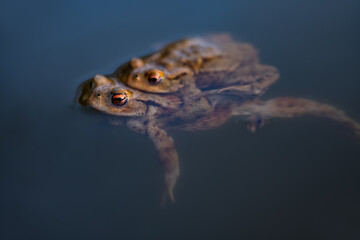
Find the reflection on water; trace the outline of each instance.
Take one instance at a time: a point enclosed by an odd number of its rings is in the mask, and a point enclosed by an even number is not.
[[[3,114],[1,122],[1,239],[167,239],[202,238],[206,239],[293,238],[334,238],[357,239],[359,220],[359,142],[322,118],[302,117],[289,120],[285,118],[301,115],[318,115],[332,119],[351,130],[358,130],[358,125],[336,109],[343,109],[350,116],[359,121],[358,101],[359,30],[358,12],[359,6],[356,1],[317,3],[268,2],[210,1],[205,4],[178,2],[171,8],[164,2],[156,6],[152,3],[106,3],[62,1],[55,3],[44,1],[40,5],[0,3],[2,39],[1,74],[1,105]],[[202,60],[188,52],[189,46],[176,53],[189,57],[180,67],[172,54],[175,47],[168,49],[169,58],[161,61],[138,59],[128,62],[131,57],[148,54],[152,43],[164,43],[184,37],[224,31],[231,33],[236,41],[230,44],[201,43]],[[86,82],[82,102],[113,116],[109,120],[108,116],[74,104],[74,95],[81,82],[98,74],[111,72],[124,63],[113,75],[99,76]],[[177,203],[161,206],[160,201],[164,186],[163,169],[170,193],[177,176],[177,153],[180,160],[181,175],[173,192]],[[254,47],[244,44],[241,55],[233,48],[229,48],[234,57],[247,57],[226,62],[219,55],[224,46],[236,45],[238,41],[251,43],[262,52],[260,64]],[[209,74],[216,66],[226,70],[223,78]],[[163,168],[158,164],[153,143],[157,146]],[[303,97],[336,106],[337,108],[302,99]],[[208,64],[203,74],[192,69]],[[276,66],[282,75],[276,85],[277,70],[269,65]],[[246,129],[246,124],[251,131],[266,124],[254,134]],[[160,14],[149,14],[149,9],[156,9]],[[152,141],[133,131],[148,135]],[[254,100],[265,92],[260,101]],[[232,69],[233,63],[242,63]],[[277,98],[288,95],[295,98]],[[243,118],[247,124],[236,121]]]

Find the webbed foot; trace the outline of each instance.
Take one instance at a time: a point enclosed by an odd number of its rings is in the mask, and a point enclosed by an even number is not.
[[[251,115],[247,121],[247,127],[250,132],[255,133],[257,129],[258,129],[266,125],[267,121],[267,119],[266,119],[260,115]]]
[[[248,126],[251,131],[255,131],[260,126],[264,125],[263,119],[276,118],[291,118],[303,115],[311,115],[328,118],[350,130],[356,136],[360,139],[360,124],[346,115],[344,112],[330,105],[306,99],[285,97],[283,98],[277,98],[266,101],[261,101],[257,100],[245,103],[238,106],[233,109],[233,115],[244,116],[250,116],[250,122]]]

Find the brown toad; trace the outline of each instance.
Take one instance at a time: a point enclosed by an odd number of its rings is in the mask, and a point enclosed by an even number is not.
[[[167,134],[167,129],[173,128],[188,131],[195,131],[211,129],[219,126],[232,117],[237,116],[245,118],[248,122],[248,126],[251,131],[255,131],[259,126],[263,126],[266,120],[270,118],[290,118],[304,114],[326,117],[350,129],[356,136],[360,137],[360,124],[345,115],[343,111],[337,109],[332,106],[305,99],[295,98],[276,98],[265,102],[248,96],[244,97],[241,90],[238,98],[234,97],[236,92],[229,94],[226,90],[216,89],[203,91],[188,98],[184,95],[180,97],[176,93],[160,94],[147,93],[128,87],[114,78],[98,75],[81,85],[82,92],[79,101],[82,105],[86,105],[112,116],[110,120],[115,125],[124,125],[137,132],[148,136],[155,144],[164,172],[166,192],[171,201],[175,202],[173,191],[180,173],[178,156],[172,137]],[[204,104],[211,107],[209,111],[202,111]]]
[[[196,106],[197,111],[189,111],[188,119],[199,117],[211,110],[211,106],[201,97],[201,92],[205,90],[212,90],[212,94],[220,94],[234,97],[240,100],[250,100],[255,98],[265,92],[267,88],[277,80],[279,75],[277,69],[271,66],[259,64],[258,51],[250,44],[236,42],[228,35],[223,34],[221,35],[211,35],[206,37],[188,38],[171,43],[154,53],[140,58],[135,58],[119,67],[113,74],[106,75],[107,77],[123,83],[134,89],[140,90],[152,93],[169,93],[173,92],[185,102],[189,99],[193,99],[188,104],[184,104],[187,108]],[[180,118],[184,117],[183,113],[178,113]],[[195,102],[199,100],[199,104]]]
[[[190,85],[202,90],[225,88],[237,88],[237,92],[246,89],[246,93],[257,95],[262,93],[273,83],[278,79],[278,73],[275,67],[259,64],[258,52],[252,45],[233,41],[229,35],[221,34],[223,35],[212,35],[200,38],[188,38],[168,44],[157,52],[140,58],[135,58],[119,67],[114,73],[108,76],[115,78],[124,83],[132,88],[148,92],[159,93],[166,93],[178,91],[185,86]],[[187,90],[185,95],[190,96]]]

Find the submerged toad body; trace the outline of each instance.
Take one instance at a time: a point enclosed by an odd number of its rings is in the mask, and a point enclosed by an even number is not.
[[[175,91],[165,87],[163,93],[158,93],[157,88],[148,90],[146,85],[134,85],[122,79],[121,73],[131,77],[132,68],[127,72],[120,72],[106,76],[98,75],[82,84],[79,102],[83,105],[89,106],[112,116],[110,120],[115,125],[124,125],[139,133],[147,135],[155,145],[164,171],[166,192],[172,202],[175,201],[173,191],[180,172],[178,158],[173,139],[166,133],[169,128],[190,131],[207,130],[221,125],[233,116],[240,116],[248,122],[248,128],[253,132],[259,127],[264,125],[267,119],[276,117],[281,118],[289,118],[306,114],[326,117],[350,129],[356,136],[360,137],[360,125],[339,110],[329,105],[316,102],[311,100],[288,97],[262,101],[257,98],[277,79],[277,72],[275,68],[258,64],[257,55],[237,56],[238,64],[235,58],[229,60],[224,57],[220,62],[211,58],[199,61],[190,54],[186,62],[183,58],[178,58],[177,52],[179,47],[178,42],[167,46],[167,50],[160,50],[159,54],[149,55],[156,57],[146,59],[145,64],[151,64],[151,66],[162,66],[164,72],[179,68],[186,68],[188,72],[179,77],[178,81],[185,81],[185,84],[178,84]],[[202,62],[220,63],[220,68],[203,68]],[[181,48],[181,52],[193,52],[192,44]],[[205,48],[204,53],[210,53],[207,56],[220,52]],[[167,56],[165,64],[160,61],[158,55]],[[226,40],[222,45],[227,44],[234,46],[234,42]],[[222,76],[217,69],[224,69],[225,64],[227,67]],[[241,59],[251,59],[242,63]],[[214,69],[217,77],[212,77]],[[200,76],[204,77],[208,73],[202,82]],[[229,65],[236,66],[230,69]]]

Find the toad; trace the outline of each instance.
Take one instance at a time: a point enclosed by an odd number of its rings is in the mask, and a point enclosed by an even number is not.
[[[176,92],[164,94],[150,93],[134,89],[117,80],[116,77],[97,75],[92,79],[87,81],[81,85],[81,93],[79,97],[79,104],[93,108],[110,116],[110,122],[114,125],[123,125],[141,134],[148,136],[155,145],[164,173],[165,189],[165,194],[171,202],[175,202],[174,189],[176,182],[180,174],[179,161],[173,138],[167,133],[167,129],[177,129],[187,131],[195,131],[206,130],[218,127],[234,116],[241,117],[247,121],[249,130],[254,132],[260,127],[264,126],[269,118],[290,118],[303,115],[313,115],[328,118],[347,128],[360,138],[360,124],[350,118],[342,111],[330,105],[306,99],[286,97],[263,101],[258,99],[258,95],[244,95],[245,85],[238,88],[229,89],[223,88],[192,92],[191,87],[186,88],[191,94],[187,98],[186,91],[182,91],[182,96]],[[207,111],[203,111],[202,105],[209,107]]]

